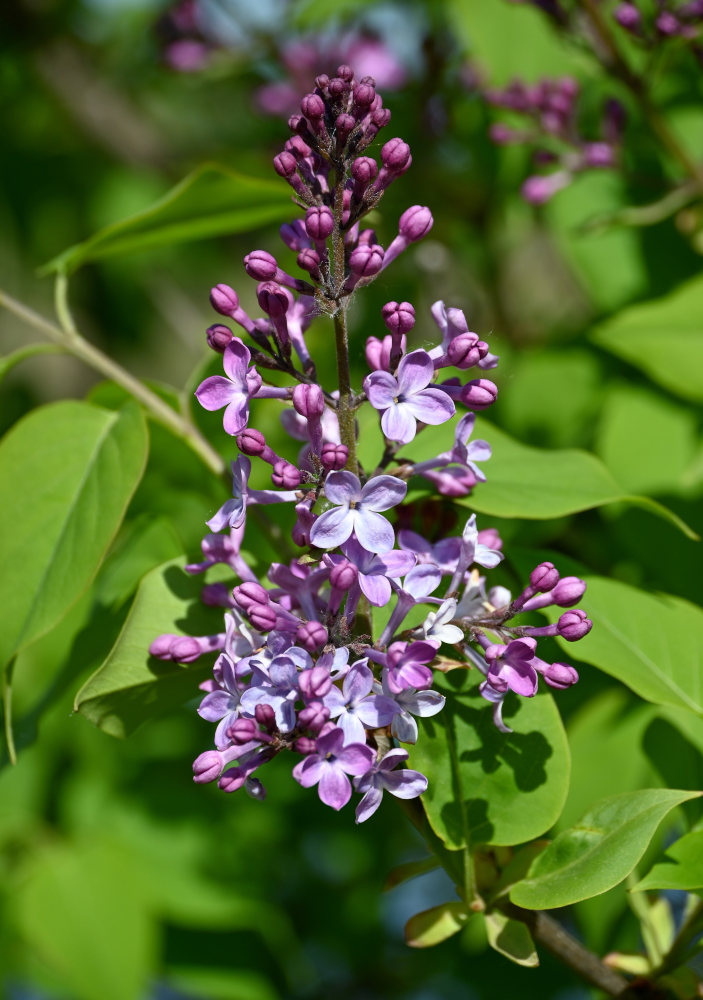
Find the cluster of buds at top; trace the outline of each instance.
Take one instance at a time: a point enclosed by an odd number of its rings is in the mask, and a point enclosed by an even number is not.
[[[422,206],[411,206],[401,217],[400,231],[385,252],[357,222],[377,202],[385,187],[410,164],[410,152],[400,138],[382,146],[380,170],[363,152],[388,118],[371,80],[356,81],[344,65],[335,78],[319,77],[291,124],[296,134],[276,168],[291,182],[305,217],[282,227],[282,239],[296,250],[311,281],[286,274],[268,251],[256,250],[244,257],[246,272],[258,282],[257,297],[264,316],[251,319],[232,287],[220,283],[210,293],[214,309],[243,328],[251,348],[221,322],[208,329],[208,344],[222,355],[223,373],[206,378],[195,394],[206,410],[224,409],[223,425],[240,452],[232,464],[232,495],[208,520],[202,560],[185,568],[202,574],[218,563],[230,568],[232,580],[205,583],[202,601],[224,610],[223,630],[207,636],[158,635],[149,649],[154,657],[184,662],[219,653],[198,712],[216,726],[214,744],[193,763],[196,782],[215,782],[228,793],[244,786],[254,797],[265,797],[257,770],[285,750],[297,756],[292,776],[304,787],[317,786],[322,802],[338,810],[358,791],[357,822],[367,820],[379,806],[384,791],[407,799],[423,793],[428,778],[403,765],[409,754],[399,744],[414,744],[420,736],[416,719],[440,712],[446,698],[433,688],[435,671],[455,667],[482,671],[481,693],[494,707],[495,724],[503,730],[502,703],[509,691],[531,698],[541,677],[549,688],[568,688],[578,677],[569,664],[547,662],[536,655],[538,637],[557,635],[570,642],[587,634],[591,623],[581,609],[565,611],[554,626],[521,625],[521,614],[551,605],[572,608],[585,586],[545,563],[535,568],[527,588],[514,601],[502,586],[488,588],[478,568],[493,569],[503,560],[502,541],[494,528],[480,531],[471,513],[460,535],[449,535],[440,522],[427,538],[410,531],[412,504],[407,503],[408,480],[420,476],[444,497],[465,497],[486,478],[482,465],[492,456],[488,442],[472,439],[476,414],[494,403],[498,388],[482,374],[498,363],[485,341],[470,329],[462,310],[436,302],[431,311],[437,330],[433,346],[411,347],[416,311],[409,301],[385,303],[381,318],[387,332],[366,339],[367,374],[358,393],[351,387],[345,313],[348,296],[429,227],[432,215]],[[242,553],[249,509],[275,503],[289,505],[291,550],[269,566],[264,580],[258,578]],[[334,314],[339,385],[335,388],[320,385],[306,331],[314,315]],[[368,470],[358,461],[356,413],[363,406],[376,412],[379,429],[378,453]],[[281,406],[280,420],[295,446],[279,455],[252,421],[259,406]],[[464,409],[434,456],[418,462],[407,449],[419,434],[452,420]],[[253,463],[269,467],[273,489],[255,489],[250,483]],[[369,608],[389,608],[386,624],[373,635]],[[272,367],[284,376],[285,385],[270,385],[265,376]],[[408,615],[424,607],[421,626],[408,624]]]
[[[490,137],[497,144],[528,144],[532,149],[536,165],[550,169],[548,173],[538,173],[527,178],[522,187],[522,193],[526,200],[534,204],[542,204],[570,183],[575,175],[588,170],[614,167],[617,163],[624,124],[624,109],[618,101],[611,99],[605,103],[600,124],[600,136],[596,139],[586,139],[581,133],[578,108],[579,84],[574,78],[544,79],[532,87],[516,80],[503,90],[489,89],[484,92],[485,99],[493,106],[511,111],[519,116],[520,124],[514,127],[501,122],[490,126]]]
[[[670,0],[657,0],[656,4],[643,5],[632,0],[626,0],[617,5],[613,15],[618,25],[637,38],[639,42],[648,47],[654,47],[665,39],[678,38],[690,42],[693,51],[699,61],[703,62],[703,48],[699,43],[703,21],[703,0],[691,0],[675,3]]]

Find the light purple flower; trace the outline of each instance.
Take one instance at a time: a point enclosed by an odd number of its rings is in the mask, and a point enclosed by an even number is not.
[[[231,462],[231,466],[233,485],[233,497],[226,502],[206,524],[215,532],[222,530],[227,524],[231,528],[238,528],[243,525],[246,517],[246,507],[248,495],[248,480],[251,469],[251,462],[249,458],[241,455],[236,460]]]
[[[266,674],[260,667],[254,666],[251,686],[244,691],[241,698],[241,708],[247,715],[254,716],[257,704],[267,704],[274,710],[277,727],[283,732],[289,732],[295,727],[296,717],[294,703],[300,698],[298,669],[301,665],[304,669],[312,666],[312,662],[305,650],[293,648],[273,658]]]
[[[374,371],[364,381],[364,388],[372,406],[382,412],[381,427],[386,437],[393,441],[408,443],[415,437],[418,420],[431,425],[441,424],[452,417],[455,411],[454,403],[442,390],[429,386],[434,374],[434,366],[428,353],[423,350],[417,350],[402,357],[396,377],[385,371]]]
[[[426,641],[416,641],[409,644],[405,642],[400,641],[391,644],[386,657],[387,667],[386,680],[388,688],[394,695],[407,688],[427,688],[431,686],[433,681],[432,670],[426,665],[433,661],[437,652],[437,645]]]
[[[356,539],[352,538],[342,545],[343,554],[358,568],[358,585],[371,604],[377,607],[385,606],[391,598],[391,586],[389,579],[397,579],[409,572],[415,566],[415,556],[409,552],[393,550],[382,555],[365,550]],[[340,561],[338,557],[325,557]]]
[[[207,378],[200,384],[195,393],[198,400],[205,409],[212,411],[226,407],[223,420],[224,430],[231,435],[236,435],[247,426],[249,415],[249,399],[257,393],[263,383],[261,377],[254,367],[249,368],[250,352],[240,339],[235,337],[227,344],[223,356],[223,366],[227,377],[217,375]]]
[[[363,547],[368,550],[384,554],[393,548],[395,538],[392,526],[379,512],[392,508],[403,500],[407,491],[407,484],[395,477],[385,475],[371,478],[362,489],[359,478],[348,470],[329,473],[325,482],[325,495],[334,507],[320,515],[311,528],[310,537],[312,545],[327,549],[335,548],[347,540],[353,532]]]
[[[334,686],[322,700],[325,706],[329,708],[331,717],[337,719],[337,725],[343,730],[346,744],[355,743],[364,743],[366,738],[365,728],[374,729],[389,725],[397,710],[395,703],[385,695],[371,694],[374,682],[373,674],[365,659],[354,664],[344,678],[342,691]]]
[[[537,692],[538,676],[534,665],[536,640],[530,637],[511,640],[508,644],[490,644],[484,648],[484,655],[489,666],[487,677],[488,682],[497,692],[504,692],[509,689],[522,696],[531,697]]]
[[[408,758],[407,750],[393,749],[374,765],[372,769],[362,776],[354,779],[354,786],[357,791],[364,794],[356,809],[356,822],[360,823],[370,818],[380,805],[384,790],[399,798],[408,799],[419,797],[427,788],[428,782],[426,777],[416,770],[404,769],[394,772],[393,769]]]
[[[303,787],[308,788],[318,783],[318,793],[322,802],[339,811],[350,799],[352,790],[348,775],[361,776],[370,770],[374,763],[374,752],[372,748],[360,743],[344,744],[344,734],[341,728],[335,727],[317,738],[317,753],[309,755],[294,768],[293,776]]]
[[[218,673],[220,687],[205,696],[198,709],[198,714],[207,721],[219,723],[216,730],[214,741],[218,750],[224,750],[232,743],[225,733],[231,724],[235,721],[239,713],[240,697],[240,691],[237,682],[234,665],[228,656],[223,653],[218,658],[216,666]]]
[[[388,686],[387,675],[384,675],[382,685],[375,684],[375,690],[382,692],[393,699],[398,709],[391,725],[391,734],[402,743],[416,744],[418,736],[418,726],[413,716],[422,717],[431,717],[438,713],[445,705],[446,698],[437,691],[429,689],[417,689],[409,687],[393,694]]]
[[[454,574],[461,550],[461,537],[452,537],[439,540],[436,544],[432,544],[418,534],[408,529],[401,529],[398,533],[398,543],[403,550],[415,553],[418,563],[430,563],[437,567],[442,574]]]
[[[464,640],[464,632],[457,626],[450,623],[456,618],[457,601],[451,597],[442,603],[436,612],[430,612],[422,625],[425,640],[455,644]]]

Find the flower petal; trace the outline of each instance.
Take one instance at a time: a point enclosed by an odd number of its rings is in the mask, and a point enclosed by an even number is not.
[[[405,404],[410,410],[416,419],[431,425],[439,425],[451,418],[455,412],[455,406],[451,398],[444,391],[434,388],[427,388],[408,399]]]
[[[333,764],[326,762],[320,779],[318,791],[321,801],[327,805],[338,811],[348,802],[351,796],[351,785],[345,773]]]
[[[364,508],[377,512],[389,509],[397,505],[403,501],[407,492],[407,484],[396,477],[387,475],[381,475],[373,478],[367,482],[361,491],[360,498]]]
[[[397,380],[389,373],[384,371],[375,371],[364,380],[363,387],[372,406],[378,410],[383,410],[391,406],[399,392]]]
[[[368,550],[383,553],[390,551],[394,547],[395,537],[392,526],[382,515],[371,510],[357,510],[353,512],[354,517],[353,521],[355,533],[362,546]],[[311,531],[311,541],[315,542]],[[323,514],[320,518],[328,516]]]
[[[329,502],[336,505],[347,505],[352,501],[359,499],[361,492],[361,485],[357,476],[346,470],[329,472],[325,481],[324,492]]]
[[[345,507],[337,506],[321,514],[314,523],[310,531],[310,541],[316,547],[329,549],[337,547],[349,538],[355,526],[356,520],[354,512]],[[384,523],[390,528],[389,524],[384,519]],[[392,543],[388,547],[392,547]]]
[[[383,775],[383,782],[385,789],[398,798],[409,799],[419,796],[427,789],[428,779],[418,771],[407,769]]]
[[[238,394],[238,389],[225,377],[217,375],[205,379],[198,387],[195,392],[196,397],[201,405],[207,410],[214,411],[228,405],[234,396]]]
[[[426,351],[419,349],[403,357],[398,368],[398,386],[401,394],[406,397],[417,393],[425,388],[432,379],[434,372],[434,367],[431,357]]]
[[[382,800],[383,792],[380,788],[375,787],[371,787],[365,794],[357,805],[356,812],[356,822],[360,823],[365,821],[373,815],[380,805]]]
[[[380,574],[368,575],[360,573],[358,579],[358,583],[361,590],[371,604],[376,607],[384,607],[390,599],[391,595],[391,586],[389,580]]]
[[[243,394],[236,394],[227,407],[223,416],[223,425],[225,432],[233,436],[241,432],[247,425],[249,417],[249,397]]]
[[[383,413],[381,420],[381,427],[385,436],[392,441],[407,444],[414,439],[416,432],[416,420],[413,414],[409,403],[392,403]]]
[[[244,388],[247,371],[251,356],[249,350],[239,338],[234,337],[227,345],[223,354],[223,368],[226,374],[235,384],[240,390]]]

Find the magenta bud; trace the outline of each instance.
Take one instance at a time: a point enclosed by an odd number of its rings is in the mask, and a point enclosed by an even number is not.
[[[592,622],[581,609],[575,609],[566,612],[559,617],[558,624],[559,635],[567,641],[576,641],[582,638],[589,633],[592,627]]]
[[[376,161],[370,157],[363,156],[358,158],[352,163],[351,174],[353,178],[359,186],[367,186],[376,176],[378,172],[378,167]]]
[[[278,270],[278,266],[275,259],[271,254],[264,250],[256,250],[251,252],[244,257],[244,263],[247,274],[258,281],[268,282],[274,278]]]
[[[187,663],[195,661],[201,654],[204,650],[194,637],[186,636],[175,638],[171,645],[171,656],[174,661],[182,663]]]
[[[350,114],[343,113],[338,116],[335,122],[336,133],[338,140],[344,143],[349,135],[353,130],[356,124],[355,119]]]
[[[551,590],[556,586],[559,581],[559,574],[552,562],[543,562],[536,567],[530,574],[530,582],[535,591],[543,593]]]
[[[315,77],[315,85],[317,89],[324,90],[328,86],[329,82],[329,76],[323,73]]]
[[[225,284],[218,284],[210,291],[210,302],[214,309],[221,314],[227,316],[232,316],[239,308],[239,301],[237,293],[229,286]]]
[[[301,473],[293,464],[285,460],[279,460],[274,463],[271,479],[276,487],[288,490],[296,489],[300,485],[301,479]]]
[[[290,300],[281,286],[272,281],[265,281],[257,287],[257,298],[261,309],[272,318],[279,318],[285,315],[290,305]]]
[[[371,121],[377,131],[389,124],[391,119],[391,111],[386,108],[376,108],[371,115]],[[410,167],[410,161],[406,166]]]
[[[323,99],[319,95],[310,93],[304,96],[300,106],[303,115],[311,121],[315,121],[320,119],[324,116],[325,106]]]
[[[269,597],[268,593],[262,585],[254,581],[247,581],[233,588],[233,596],[238,605],[245,611],[256,605],[266,606],[269,602]]]
[[[381,157],[384,167],[389,171],[393,173],[401,173],[408,169],[411,163],[412,159],[409,145],[400,138],[393,138],[384,144],[381,150]]]
[[[345,560],[336,564],[331,568],[329,577],[331,586],[335,589],[346,592],[357,582],[358,576],[358,568],[348,560]]]
[[[383,266],[384,250],[379,244],[357,246],[352,252],[349,259],[349,266],[351,273],[359,277],[370,277],[379,273]]]
[[[247,428],[237,436],[235,440],[240,451],[249,456],[256,457],[262,455],[266,448],[266,442],[263,433],[253,428]]]
[[[373,84],[365,82],[361,82],[354,88],[353,95],[353,102],[355,106],[361,109],[366,109],[371,105],[376,95],[375,88]]]
[[[289,118],[287,122],[289,129],[294,133],[298,133],[306,131],[307,125],[303,116],[298,113],[294,113]]]
[[[275,714],[274,710],[271,705],[263,703],[256,705],[254,713],[256,722],[265,730],[270,733],[276,729]]]
[[[368,364],[372,371],[384,370],[384,348],[383,341],[375,337],[371,336],[367,338],[365,349],[365,356]]]
[[[681,25],[677,18],[669,11],[662,11],[656,19],[655,24],[658,32],[665,36],[672,36],[680,32]]]
[[[481,544],[485,545],[490,548],[500,551],[503,546],[503,542],[497,529],[493,528],[487,528],[478,532],[477,541]]]
[[[482,410],[493,404],[496,400],[498,393],[497,386],[489,380],[485,379],[475,379],[465,384],[462,389],[460,396],[461,402],[470,409],[477,410]]]
[[[298,713],[298,718],[300,725],[311,730],[313,732],[319,732],[329,719],[330,711],[322,702],[316,701],[312,701]]]
[[[293,154],[298,160],[305,159],[311,155],[312,151],[309,145],[305,142],[301,136],[295,135],[285,143],[285,150]]]
[[[480,342],[478,337],[475,333],[469,332],[460,334],[452,340],[450,342],[447,348],[447,358],[452,365],[461,369],[465,369],[475,366],[481,358],[481,351],[479,347]]]
[[[583,596],[586,590],[586,583],[578,577],[572,576],[562,577],[552,590],[552,595],[553,603],[562,607],[570,607],[578,602]]]
[[[247,614],[252,625],[260,632],[267,632],[273,629],[276,623],[276,614],[274,609],[269,605],[252,604],[247,610]]]
[[[294,747],[297,752],[305,756],[312,754],[317,750],[317,744],[315,739],[307,737],[300,737],[294,742]]]
[[[543,676],[546,683],[551,687],[562,690],[567,688],[574,684],[578,681],[579,676],[575,668],[565,663],[558,662],[548,665],[547,669],[543,672]]]
[[[215,582],[203,586],[201,590],[201,600],[205,605],[213,607],[231,607],[230,589],[223,582]]]
[[[323,392],[320,386],[316,384],[297,384],[293,390],[292,396],[292,400],[294,407],[298,414],[308,419],[321,417],[325,409],[324,396]]]
[[[328,635],[327,629],[320,623],[315,621],[310,621],[299,626],[296,632],[296,642],[310,653],[313,653],[324,646],[327,641]]]
[[[411,330],[415,323],[415,313],[414,308],[411,303],[407,302],[400,303],[393,301],[385,304],[382,308],[382,314],[385,325],[392,335],[397,337],[406,334]]]
[[[629,31],[635,32],[639,30],[641,23],[641,14],[635,4],[630,2],[622,2],[614,11],[613,16],[620,26]]]
[[[206,333],[208,346],[219,353],[223,353],[227,345],[233,338],[233,334],[231,330],[223,324],[213,324],[208,328]]]
[[[330,442],[326,442],[322,447],[321,456],[321,460],[323,467],[326,471],[337,471],[343,469],[347,462],[349,453],[347,446]]]
[[[171,647],[177,637],[172,634],[162,634],[153,640],[149,647],[149,651],[150,655],[163,660],[172,660]]]
[[[336,73],[337,77],[341,78],[348,83],[352,82],[354,78],[354,73],[351,67],[347,64],[341,64],[337,69]]]
[[[293,177],[296,173],[297,169],[297,159],[293,154],[287,151],[283,151],[274,158],[273,162],[274,168],[278,175],[286,179]]]
[[[217,751],[211,750],[200,754],[193,763],[193,772],[194,776],[193,780],[197,783],[209,783],[219,778],[224,765],[221,754]]]
[[[328,84],[328,92],[333,99],[337,100],[349,91],[349,85],[347,81],[339,77],[333,77]]]
[[[414,242],[421,239],[429,232],[433,225],[433,217],[429,209],[424,206],[415,205],[407,209],[401,216],[399,222],[399,233],[402,237],[410,242]]]
[[[326,206],[313,206],[308,209],[306,213],[305,224],[307,232],[311,239],[318,241],[324,241],[330,236],[334,229],[334,217],[332,211]]]
[[[321,259],[319,253],[312,248],[303,248],[298,255],[297,262],[299,267],[309,273],[313,280],[320,281],[320,263]]]
[[[254,720],[245,718],[238,718],[228,727],[226,735],[235,743],[242,745],[257,739],[260,735],[259,727]]]
[[[586,144],[583,151],[584,159],[587,166],[594,168],[608,168],[614,166],[615,162],[615,153],[613,148],[609,143],[603,142],[594,142]]]
[[[322,699],[330,691],[332,684],[332,680],[328,670],[322,666],[316,666],[311,669],[303,670],[299,676],[299,688],[307,702],[316,699]]]

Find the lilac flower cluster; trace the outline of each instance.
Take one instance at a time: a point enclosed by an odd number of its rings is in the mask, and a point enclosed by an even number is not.
[[[193,575],[221,563],[237,578],[234,586],[207,582],[201,595],[206,604],[224,608],[224,631],[207,637],[160,635],[149,648],[153,656],[187,663],[216,650],[218,655],[198,713],[216,726],[213,746],[194,762],[195,782],[216,782],[226,793],[245,787],[254,797],[265,797],[258,769],[283,751],[294,753],[293,777],[304,787],[316,786],[322,802],[339,810],[358,792],[357,822],[366,821],[378,807],[384,793],[414,799],[427,788],[427,777],[404,766],[408,753],[400,745],[418,741],[418,719],[441,711],[446,698],[433,688],[435,669],[477,667],[483,675],[480,692],[493,706],[495,725],[509,733],[500,713],[509,690],[528,698],[536,693],[540,675],[550,688],[566,688],[578,679],[571,665],[545,662],[536,653],[538,637],[559,635],[570,641],[584,636],[592,625],[582,610],[565,611],[555,625],[538,627],[511,623],[517,614],[549,606],[572,608],[586,586],[544,562],[532,572],[529,585],[514,601],[503,587],[487,588],[480,570],[495,568],[503,559],[501,539],[495,529],[480,530],[472,513],[460,535],[430,540],[396,524],[412,476],[421,476],[446,497],[465,497],[486,477],[481,466],[492,454],[487,442],[471,439],[476,414],[496,400],[496,385],[481,374],[498,364],[488,345],[469,329],[462,311],[437,302],[431,312],[440,334],[434,347],[407,349],[416,314],[411,303],[390,301],[381,310],[387,334],[366,340],[367,375],[359,392],[351,388],[346,311],[350,298],[434,224],[428,208],[414,204],[401,215],[397,234],[386,248],[360,222],[411,164],[410,148],[399,138],[391,138],[380,148],[380,165],[365,152],[390,118],[370,77],[356,78],[345,64],[334,77],[320,76],[289,123],[293,135],[273,164],[290,185],[305,216],[281,227],[281,236],[308,277],[290,276],[270,253],[257,249],[244,257],[245,270],[256,281],[261,317],[249,317],[232,288],[220,283],[211,292],[211,305],[248,335],[250,348],[222,321],[208,329],[208,344],[222,356],[224,374],[206,378],[195,394],[206,410],[223,410],[223,425],[241,453],[232,463],[232,495],[208,522],[202,561],[185,567]],[[291,539],[301,554],[269,566],[264,586],[241,554],[250,506],[291,504]],[[306,332],[313,317],[329,315],[334,323],[338,378],[336,389],[320,386]],[[468,410],[455,423],[452,446],[423,462],[400,452],[428,427],[449,423],[460,405]],[[278,456],[252,422],[263,400],[274,400],[288,435],[303,448]],[[380,431],[378,465],[364,470],[357,457],[357,412],[363,405],[377,411]],[[272,489],[253,489],[249,483],[253,458],[270,467]],[[374,629],[372,609],[387,609],[384,626]],[[269,384],[268,371],[276,371],[285,386]],[[410,612],[420,607],[420,624],[407,624]]]
[[[698,60],[703,62],[703,47],[699,44],[703,22],[703,0],[687,0],[675,3],[670,0],[659,0],[654,4],[643,5],[632,0],[626,0],[617,5],[613,13],[616,22],[646,46],[652,47],[667,39],[678,38],[689,42]]]
[[[489,136],[497,144],[527,144],[534,148],[534,160],[537,166],[550,169],[548,173],[536,173],[527,178],[522,187],[523,197],[532,204],[543,204],[557,192],[570,184],[576,174],[593,169],[611,168],[617,165],[624,123],[624,109],[618,101],[610,99],[605,103],[600,124],[600,135],[596,140],[584,138],[579,123],[579,84],[574,78],[566,77],[557,79],[543,79],[532,87],[516,80],[503,90],[489,89],[483,92],[490,105],[508,110],[519,116],[520,124],[514,127],[501,122],[491,125]]]

